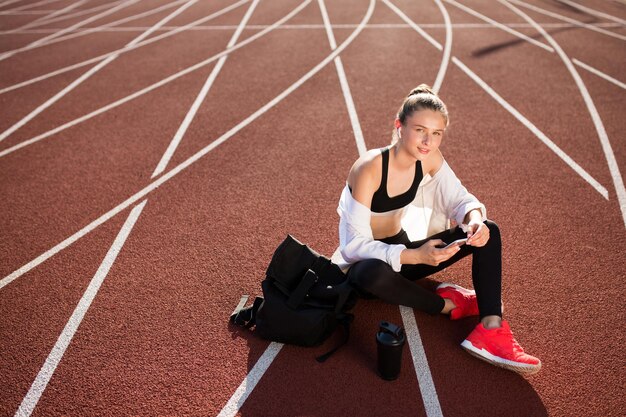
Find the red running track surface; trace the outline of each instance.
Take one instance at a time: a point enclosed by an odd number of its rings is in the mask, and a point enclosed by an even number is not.
[[[485,364],[462,351],[459,345],[476,323],[476,318],[455,322],[414,312],[434,389],[421,386],[407,345],[399,380],[383,381],[375,374],[375,336],[380,319],[403,324],[399,307],[372,300],[359,302],[350,342],[323,365],[313,360],[333,342],[317,348],[282,347],[256,385],[237,403],[239,384],[254,377],[258,359],[274,345],[226,323],[241,294],[260,295],[260,282],[274,248],[288,232],[328,256],[338,244],[336,204],[349,168],[358,155],[354,130],[325,28],[319,1],[310,1],[281,27],[262,32],[303,3],[296,0],[245,2],[202,24],[124,53],[0,140],[0,280],[0,415],[47,415],[376,416],[382,415],[509,416],[618,416],[625,411],[623,280],[626,276],[624,186],[620,183],[626,160],[624,137],[626,6],[620,1],[549,2],[537,0],[509,2],[548,32],[580,77],[578,85],[554,47],[532,24],[502,2],[461,1],[417,2],[406,0],[372,1],[374,9],[365,27],[358,27],[370,10],[370,0],[324,1],[337,45],[358,34],[339,54],[367,149],[387,145],[394,116],[404,94],[421,82],[432,84],[443,74],[440,92],[452,116],[441,150],[466,187],[484,202],[503,234],[505,314],[524,349],[542,359],[543,370],[528,378]],[[123,47],[187,2],[138,2],[76,28],[100,30],[4,56],[119,4],[95,0],[78,5],[67,14],[102,6],[100,10],[25,29],[18,28],[74,3],[65,0],[40,4],[24,0],[0,3],[0,90]],[[97,64],[91,64],[0,94],[0,131],[6,132]],[[170,82],[84,120],[80,118],[224,51],[244,18],[238,44],[259,33],[263,36]],[[184,26],[237,3],[223,0],[195,2],[146,39]],[[210,74],[217,74],[160,177],[152,175]],[[442,280],[470,287],[469,259],[419,284],[432,288]],[[452,37],[450,59],[432,43],[447,44],[443,9],[449,16]],[[328,63],[291,92],[289,88],[326,58]],[[430,43],[395,12],[393,7],[432,37]],[[161,11],[111,26],[105,25],[167,5]],[[582,91],[587,90],[599,116],[594,121]],[[285,91],[290,93],[258,115],[257,111]],[[124,244],[113,245],[122,230],[129,234]],[[498,22],[518,32],[507,32],[483,19]],[[560,151],[551,150],[539,137],[548,138]],[[87,290],[99,278],[103,281],[94,293]],[[601,124],[607,135],[603,140],[595,127]],[[76,332],[66,326],[72,317]]]

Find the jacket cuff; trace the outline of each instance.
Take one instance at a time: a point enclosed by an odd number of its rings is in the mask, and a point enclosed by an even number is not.
[[[396,245],[389,245],[387,253],[387,262],[392,268],[396,272],[400,272],[402,266],[401,261],[401,252],[407,248],[404,244],[398,244]]]

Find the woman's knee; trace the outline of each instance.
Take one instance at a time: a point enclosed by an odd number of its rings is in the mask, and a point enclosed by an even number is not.
[[[378,287],[385,281],[385,277],[390,273],[394,273],[393,269],[386,262],[376,259],[369,259],[367,260],[359,261],[351,267],[348,273],[348,279],[353,285],[359,288],[370,292]]]
[[[497,224],[494,222],[490,220],[486,220],[485,219],[484,224],[488,227],[490,235],[490,240],[495,240],[493,241],[501,242],[501,237],[500,230]]]

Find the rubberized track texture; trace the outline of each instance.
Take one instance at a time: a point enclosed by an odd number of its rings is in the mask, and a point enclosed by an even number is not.
[[[194,415],[203,416],[622,416],[626,407],[624,282],[626,278],[626,195],[622,176],[626,162],[626,83],[626,3],[620,0],[421,0],[2,0],[0,8],[0,294],[0,416]],[[334,342],[313,349],[270,343],[227,323],[242,294],[261,295],[260,283],[275,246],[289,233],[329,257],[338,244],[336,205],[350,166],[365,150],[388,145],[396,109],[408,91],[422,82],[432,85],[448,105],[451,121],[440,149],[464,185],[487,206],[488,214],[501,228],[503,243],[503,295],[506,317],[522,347],[542,360],[542,371],[527,377],[478,361],[459,347],[478,319],[449,320],[374,300],[359,301],[349,343],[322,365],[313,360]],[[375,334],[381,319],[404,326],[408,336],[399,379],[389,382],[377,377]],[[440,281],[471,287],[469,259],[419,283],[433,290]]]

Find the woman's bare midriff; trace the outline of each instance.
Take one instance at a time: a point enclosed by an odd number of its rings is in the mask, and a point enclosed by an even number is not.
[[[400,210],[392,216],[372,216],[370,223],[374,239],[381,239],[393,236],[399,233],[401,229],[402,210]]]

